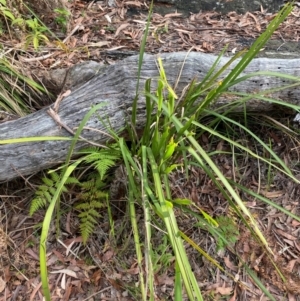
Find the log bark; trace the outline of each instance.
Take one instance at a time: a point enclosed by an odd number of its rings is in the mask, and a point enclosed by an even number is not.
[[[132,56],[114,65],[101,69],[100,73],[62,100],[58,112],[61,121],[71,129],[75,129],[92,106],[102,103],[106,104],[91,117],[86,126],[106,132],[108,123],[115,132],[121,132],[130,118],[132,102],[135,96],[138,67],[138,56]],[[64,161],[70,145],[69,141],[44,141],[46,142],[23,143],[0,145],[0,181],[6,181],[21,175],[29,175],[53,166]],[[172,53],[160,55],[169,81],[173,85],[178,81],[176,90],[179,95],[194,77],[200,82],[216,60],[215,56],[207,54],[197,53]],[[48,115],[48,107],[22,118],[0,124],[0,140],[23,137],[46,136],[60,136],[71,137],[70,133],[60,126]],[[300,72],[300,59],[277,59],[259,58],[252,61],[245,71],[246,74],[258,71],[274,71],[299,76]],[[150,78],[154,79],[152,86],[154,91],[156,84],[159,74],[156,61],[157,55],[145,55],[140,78],[137,123],[137,127],[142,129],[145,121],[145,106],[143,93],[145,81]],[[231,90],[252,93],[278,87],[288,83],[276,77],[261,77],[257,76],[234,86]],[[271,96],[278,97],[296,105],[300,105],[299,94],[299,86],[291,89],[275,93]],[[249,100],[246,105],[251,111],[268,111],[273,108],[271,103],[254,100]],[[83,130],[82,137],[95,142],[104,144],[108,139],[106,135],[90,130]],[[229,103],[232,99],[222,97],[213,106],[218,106]],[[87,142],[81,141],[76,145],[77,150],[86,146]],[[229,58],[222,58],[218,68],[226,63]],[[228,71],[232,69],[232,65]]]

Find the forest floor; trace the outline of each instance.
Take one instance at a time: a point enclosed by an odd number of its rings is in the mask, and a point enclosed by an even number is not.
[[[239,239],[232,248],[217,252],[215,239],[207,232],[191,226],[191,221],[186,221],[184,216],[177,216],[180,229],[194,239],[200,247],[218,261],[225,271],[221,271],[187,245],[187,252],[205,300],[268,300],[254,284],[240,264],[240,259],[246,261],[277,300],[300,300],[300,255],[299,223],[278,210],[249,196],[243,196],[247,207],[251,209],[275,256],[273,260],[282,272],[285,282],[274,270],[272,261],[257,242],[250,237],[250,232],[238,221]],[[48,241],[48,266],[52,300],[74,301],[119,300],[141,300],[138,291],[138,271],[135,249],[130,224],[126,215],[126,199],[124,195],[111,202],[114,209],[115,227],[118,231],[112,235],[107,214],[104,209],[97,229],[87,245],[83,246],[75,213],[67,209],[61,218],[61,233],[58,239],[53,224]],[[106,1],[88,2],[74,1],[68,4],[72,14],[66,34],[62,34],[54,19],[54,15],[47,14],[42,21],[62,39],[66,39],[64,44],[51,41],[38,52],[29,49],[18,57],[33,73],[56,68],[66,68],[83,61],[92,60],[105,64],[114,64],[122,57],[138,53],[147,20],[147,5],[142,1],[116,1],[117,7],[104,6]],[[39,234],[44,215],[41,211],[32,217],[28,213],[31,200],[43,174],[43,173],[0,184],[0,191],[0,301],[27,300],[42,300],[39,264]],[[166,15],[153,14],[145,52],[156,54],[165,52],[192,51],[218,54],[228,44],[225,54],[229,56],[249,46],[275,16],[263,10],[242,15],[234,12],[224,15],[214,12],[191,14],[186,19],[175,11]],[[266,166],[252,158],[244,158],[239,162],[240,182],[250,189],[259,193],[287,210],[299,215],[300,187],[284,175],[276,172],[266,179]],[[293,114],[279,111],[270,116],[252,115],[246,125],[266,143],[272,145],[274,151],[291,169],[300,180],[300,145],[286,132],[277,129],[273,124],[280,123],[294,130]],[[199,207],[213,216],[232,214],[227,203],[202,170],[192,167],[189,179],[178,173],[173,174],[173,196],[195,199]],[[276,48],[267,46],[264,52],[280,53],[284,52],[297,54],[297,48],[300,32],[300,10],[296,8],[273,37],[278,43]],[[163,257],[164,249],[157,253],[161,260],[166,260],[157,269],[155,277],[155,289],[158,300],[174,300],[174,257]],[[212,157],[225,175],[232,178],[236,177],[232,170],[232,156],[224,154]],[[203,135],[201,143],[209,153],[218,150],[230,151],[227,144],[223,141]],[[62,202],[62,208],[69,208],[77,200],[75,192]],[[15,48],[19,41],[1,36],[1,40],[5,46]],[[239,139],[244,139],[255,150],[257,145],[247,133],[239,133]],[[141,228],[143,212],[139,212]],[[46,58],[40,56],[46,52],[50,55]],[[157,233],[157,241],[162,233]]]

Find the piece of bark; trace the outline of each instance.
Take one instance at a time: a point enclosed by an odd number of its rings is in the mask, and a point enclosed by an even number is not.
[[[136,90],[138,66],[138,56],[132,56],[114,65],[104,68],[93,78],[61,101],[58,112],[61,122],[74,131],[90,108],[95,105],[102,103],[105,105],[87,122],[86,126],[100,130],[106,131],[108,124],[115,132],[122,132],[131,115],[132,105]],[[3,181],[11,179],[21,174],[25,176],[55,165],[64,161],[70,145],[68,141],[46,141],[42,142],[0,145],[0,180]],[[199,82],[203,78],[216,60],[216,56],[200,53],[183,53],[160,54],[170,84],[173,85],[178,81],[176,90],[179,96],[195,77]],[[14,138],[38,136],[72,136],[69,132],[59,126],[47,113],[48,107],[22,118],[0,124],[0,140]],[[156,55],[145,55],[139,85],[139,96],[137,112],[137,128],[142,129],[145,123],[145,106],[143,93],[145,82],[148,78],[153,78],[152,89],[156,88],[156,80],[159,76]],[[300,59],[274,59],[260,58],[252,61],[244,74],[259,71],[274,71],[299,76],[300,72]],[[288,83],[276,77],[256,76],[231,88],[233,90],[251,93],[278,87]],[[299,86],[291,89],[275,93],[271,96],[279,97],[287,102],[299,105]],[[91,130],[84,130],[81,135],[86,139],[103,144],[108,140],[107,135]],[[272,103],[252,100],[246,103],[247,108],[253,111],[268,111],[272,109]],[[232,98],[222,97],[213,105],[216,107],[231,102]],[[84,140],[76,144],[77,150],[87,145]],[[225,64],[229,58],[222,58],[220,62],[219,67]],[[243,106],[239,109],[244,110]]]

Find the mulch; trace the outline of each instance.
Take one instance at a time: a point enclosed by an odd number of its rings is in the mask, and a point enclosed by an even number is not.
[[[240,233],[239,240],[228,249],[218,253],[216,242],[206,230],[190,226],[194,223],[178,213],[178,222],[182,230],[186,233],[224,268],[225,272],[220,271],[188,245],[187,251],[205,300],[268,300],[245,272],[241,261],[246,262],[257,274],[277,300],[300,300],[299,255],[300,251],[299,230],[300,223],[277,210],[248,195],[243,195],[246,205],[250,208],[275,255],[271,259],[261,245],[251,237],[250,231],[239,222],[231,211],[225,199],[213,185],[201,169],[193,167],[187,180],[180,172],[172,174],[174,197],[190,198],[203,210],[213,216],[232,216]],[[138,279],[139,270],[136,263],[134,244],[130,235],[130,225],[125,223],[124,200],[122,196],[112,204],[116,208],[115,223],[121,231],[111,237],[108,216],[104,210],[97,229],[86,247],[82,245],[82,240],[78,231],[78,222],[75,212],[67,209],[61,220],[61,232],[57,239],[55,224],[52,225],[48,242],[48,258],[49,280],[53,300],[73,301],[78,300],[141,300],[135,288]],[[146,26],[148,3],[143,1],[116,1],[116,7],[106,6],[106,1],[90,2],[74,1],[68,4],[72,14],[66,34],[62,34],[54,20],[54,14],[47,14],[43,21],[66,43],[60,43],[53,39],[41,48],[43,56],[29,47],[26,51],[19,51],[20,41],[10,37],[5,39],[5,47],[11,47],[19,61],[33,71],[66,68],[83,61],[92,60],[105,64],[113,64],[122,57],[138,53]],[[27,300],[42,300],[39,272],[39,228],[35,226],[42,222],[44,212],[39,212],[32,217],[28,216],[30,201],[43,173],[24,179],[18,179],[0,185],[0,223],[0,301]],[[153,13],[145,51],[154,54],[189,50],[217,54],[227,45],[226,55],[231,55],[249,46],[275,16],[262,9],[258,12],[249,12],[243,15],[233,12],[223,15],[216,12],[201,12],[185,18],[175,11],[164,15]],[[217,151],[225,154],[213,156],[215,161],[226,176],[257,192],[295,214],[299,214],[299,203],[300,187],[280,173],[273,173],[271,183],[265,178],[261,178],[261,174],[266,174],[265,165],[259,165],[254,158],[243,158],[234,164],[229,147],[225,142],[203,134],[200,141],[208,153]],[[299,157],[299,142],[266,121],[260,125],[261,117],[254,117],[249,126],[264,142],[272,144],[274,150],[293,170],[296,177],[300,178]],[[174,296],[174,258],[169,257],[168,269],[158,269],[155,278],[157,300],[172,300]],[[273,39],[282,41],[283,46],[287,41],[298,43],[300,30],[300,9],[296,7],[293,12],[274,34]],[[75,192],[62,202],[62,208],[68,208],[76,199]],[[248,146],[257,152],[255,143],[243,132],[239,138],[249,142]],[[282,115],[277,121],[288,125],[288,117]],[[154,238],[160,241],[162,233],[155,233]],[[281,278],[274,268],[274,262],[282,274]],[[139,222],[142,229],[143,223],[142,217]]]

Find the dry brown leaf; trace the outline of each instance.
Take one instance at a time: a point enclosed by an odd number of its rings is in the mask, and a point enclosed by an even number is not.
[[[175,28],[176,31],[188,34],[192,34],[194,32],[190,31],[181,29]]]
[[[83,23],[84,17],[80,16],[82,17],[80,17],[75,20],[74,19],[74,23],[75,25],[79,25]]]
[[[220,286],[222,287],[217,287],[215,291],[215,292],[220,294],[223,295],[227,295],[231,294],[233,289],[231,288],[233,287],[228,287]]]
[[[98,48],[109,45],[111,43],[107,41],[100,41],[98,42],[93,43],[89,43],[85,46],[92,47],[96,47]]]
[[[182,13],[169,13],[171,14],[167,14],[163,17],[167,18],[178,17],[182,16]]]
[[[293,219],[291,225],[292,223],[293,228],[294,226],[295,228],[300,226],[300,222],[296,220]]]
[[[260,24],[256,17],[254,16],[255,15],[249,12],[248,12],[245,14],[251,16],[254,20],[255,21],[257,30],[260,32],[261,30]]]
[[[228,301],[236,301],[237,289],[236,287],[235,287],[233,295]]]
[[[227,267],[233,271],[237,272],[238,271],[238,267],[236,266],[230,261],[229,256],[225,256],[227,257],[224,257],[224,262]]]
[[[138,272],[140,272],[138,267],[131,267],[131,268],[126,270],[126,272],[132,275],[136,275],[140,273]]]
[[[115,252],[111,249],[106,252],[104,254],[102,258],[102,261],[105,262],[110,261],[113,257],[115,254]]]
[[[121,291],[122,287],[121,282],[120,284],[120,280],[116,279],[117,280],[110,278],[107,279],[110,283],[116,290]]]
[[[97,270],[92,274],[91,279],[95,285],[99,285],[100,279],[102,278],[101,275],[101,270],[99,269]]]
[[[147,25],[145,24],[148,22],[141,20],[134,20],[136,19],[132,20],[132,22],[139,24]]]
[[[276,229],[275,232],[280,235],[288,239],[293,241],[297,240],[297,238],[279,229]]]
[[[294,241],[294,245],[298,251],[299,253],[300,251],[300,246],[295,242]]]
[[[66,284],[65,294],[64,292],[63,300],[67,301],[71,298],[70,297],[72,290],[72,286],[70,282],[71,282],[69,277]]]
[[[53,252],[57,259],[62,262],[65,262],[65,257],[59,252],[54,249]]]
[[[31,256],[31,257],[37,261],[39,261],[39,257],[37,253],[35,252],[34,251],[32,248],[28,248],[24,251]]]
[[[30,297],[30,299],[28,300],[33,301],[35,299],[35,295],[37,294],[39,290],[42,285],[42,282],[40,282],[34,289],[31,294]]]
[[[126,5],[138,7],[141,7],[143,5],[139,2],[135,1],[127,1],[123,3]]]
[[[171,286],[174,285],[174,277],[170,277],[165,273],[164,275],[158,276],[156,277],[157,285],[167,285]]]
[[[0,292],[4,291],[5,287],[6,287],[6,282],[2,279],[4,278],[0,277]]]
[[[293,279],[289,278],[288,277],[287,282],[285,285],[288,292],[294,294],[298,294],[296,295],[300,294],[300,280],[298,279],[296,279],[296,281]]]
[[[276,198],[281,197],[284,193],[284,191],[267,191],[261,190],[261,194],[266,197],[269,198]]]
[[[89,31],[87,32],[82,36],[81,40],[83,44],[87,44],[89,39],[90,32]]]
[[[75,48],[78,42],[78,39],[75,37],[71,37],[68,42],[68,46],[71,48]]]
[[[61,269],[56,271],[52,271],[49,273],[56,274],[61,273],[65,274],[74,278],[78,278],[75,272],[69,269]]]
[[[5,252],[7,248],[7,236],[4,230],[3,231],[3,227],[0,224],[0,255],[3,252]]]
[[[294,267],[296,263],[297,261],[298,263],[298,259],[292,259],[294,260],[290,260],[285,269],[290,272],[292,273]]]
[[[117,29],[114,36],[117,37],[121,31],[128,27],[129,25],[130,27],[130,23],[124,23],[120,25]]]
[[[224,140],[222,140],[217,144],[216,151],[222,151],[224,148]]]

